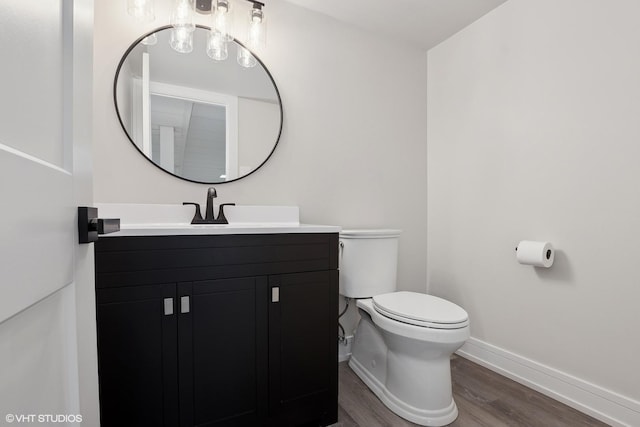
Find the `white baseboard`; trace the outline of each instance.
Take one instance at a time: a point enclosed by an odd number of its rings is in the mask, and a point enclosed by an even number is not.
[[[640,402],[616,393],[601,387],[534,361],[471,337],[457,353],[461,356],[479,364],[593,417],[613,426],[640,426]]]
[[[350,335],[345,337],[345,342],[338,342],[338,361],[343,362],[349,360],[351,356],[351,346],[353,341],[354,335]]]

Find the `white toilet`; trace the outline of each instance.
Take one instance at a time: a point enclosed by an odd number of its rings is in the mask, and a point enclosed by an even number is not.
[[[401,417],[418,424],[428,426],[441,426],[453,422],[459,413],[452,396],[450,357],[469,337],[469,320],[465,310],[449,301],[430,295],[411,292],[396,292],[397,252],[400,230],[343,230],[340,234],[340,293],[346,297],[358,299],[356,304],[361,316],[355,335],[349,365],[386,406]]]

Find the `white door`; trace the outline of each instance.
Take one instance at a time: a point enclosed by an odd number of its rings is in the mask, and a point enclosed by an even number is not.
[[[91,328],[82,329],[83,317],[91,314],[83,305],[92,304],[91,255],[77,244],[76,207],[80,201],[91,202],[90,163],[76,162],[91,146],[91,89],[92,0],[49,0],[34,2],[19,0],[0,0],[0,192],[0,424],[30,420],[24,416],[55,417],[36,420],[51,424],[67,417],[65,425],[73,425],[81,411],[80,385],[93,368],[80,367],[86,354],[78,353],[79,342],[91,341]],[[96,414],[85,414],[85,425],[91,425]],[[89,179],[88,187],[78,179]],[[95,392],[90,390],[88,394],[95,401]]]

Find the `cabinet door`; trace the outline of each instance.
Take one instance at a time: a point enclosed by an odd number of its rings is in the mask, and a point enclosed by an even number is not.
[[[126,425],[147,426],[178,426],[178,396],[177,349],[175,302],[176,284],[100,289],[97,292],[97,331],[99,363],[101,427]]]
[[[181,303],[179,310],[180,404],[181,426],[258,426],[266,415],[267,371],[267,278],[254,278],[225,279],[178,284],[178,296]]]
[[[337,422],[337,318],[338,306],[337,270],[270,276],[269,281],[271,302],[269,306],[269,412],[271,425],[286,426],[300,425],[314,421],[321,425],[327,425]]]

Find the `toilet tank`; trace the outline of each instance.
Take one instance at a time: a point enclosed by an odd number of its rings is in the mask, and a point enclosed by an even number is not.
[[[339,260],[339,272],[340,294],[350,298],[368,298],[380,294],[394,292],[396,287],[398,241],[401,230],[395,230],[385,229],[383,230],[343,230],[339,236],[340,243]]]

